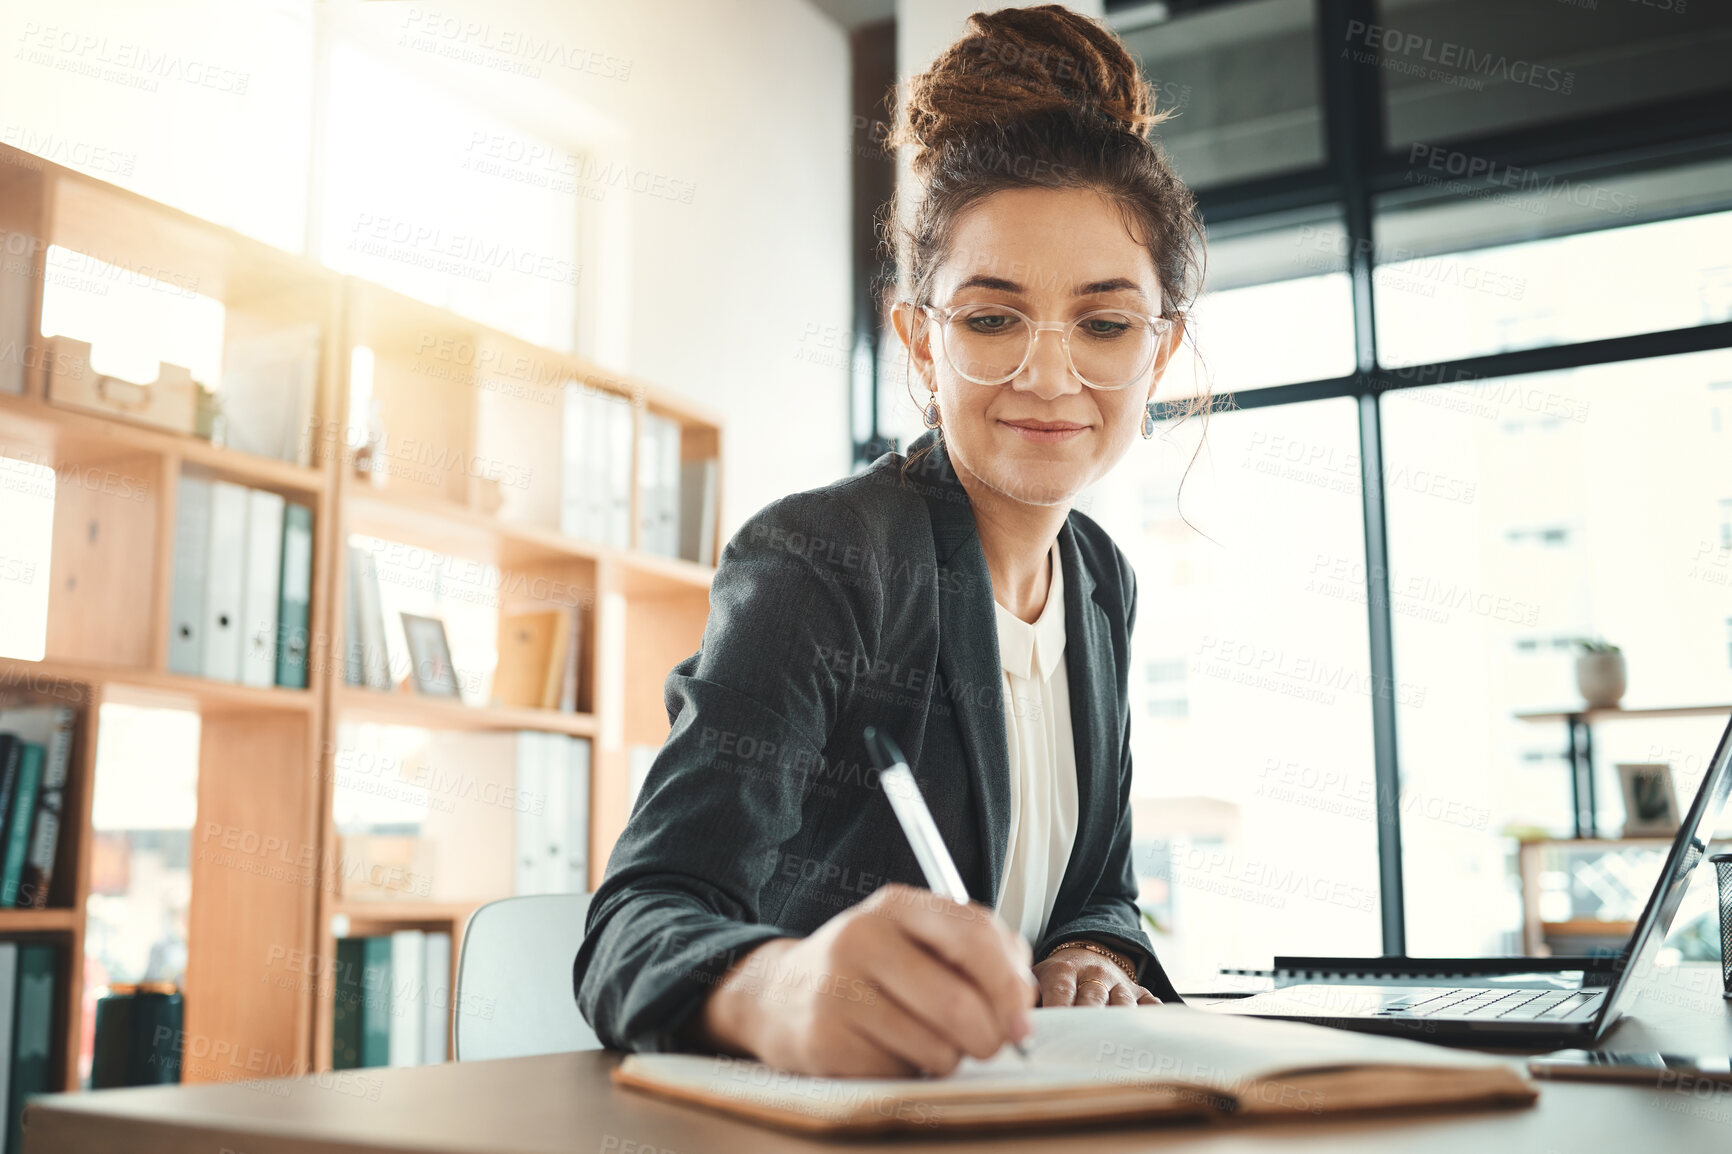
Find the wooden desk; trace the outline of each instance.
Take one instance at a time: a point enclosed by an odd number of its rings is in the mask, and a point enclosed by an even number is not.
[[[49,1096],[27,1107],[25,1154],[304,1154],[439,1152],[443,1154],[791,1154],[849,1148],[765,1129],[613,1086],[606,1077],[617,1055],[588,1052],[544,1057],[372,1071],[234,1085],[159,1087]],[[898,1154],[962,1154],[976,1150],[1110,1154],[1178,1148],[1233,1154],[1265,1150],[1449,1152],[1545,1154],[1726,1150],[1732,1143],[1732,1088],[1704,1096],[1640,1087],[1540,1081],[1540,1103],[1527,1110],[1396,1116],[1227,1127],[1133,1128],[994,1136],[977,1141],[909,1135],[893,1142]],[[1719,995],[1717,967],[1696,966],[1666,982],[1608,1037],[1607,1048],[1732,1054],[1732,1004]]]

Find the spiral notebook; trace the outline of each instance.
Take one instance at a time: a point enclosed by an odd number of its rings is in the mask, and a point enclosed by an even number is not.
[[[1368,1111],[1523,1107],[1538,1098],[1524,1071],[1514,1062],[1397,1038],[1375,1037],[1302,1024],[1223,1016],[1179,1006],[1138,1008],[1070,1008],[1034,1010],[1035,1030],[1027,1060],[1008,1047],[989,1061],[966,1060],[947,1078],[828,1078],[792,1075],[746,1059],[682,1054],[634,1054],[621,1061],[612,1078],[623,1085],[789,1129],[833,1133],[1056,1126],[1138,1121],[1154,1123],[1266,1118],[1294,1120]]]

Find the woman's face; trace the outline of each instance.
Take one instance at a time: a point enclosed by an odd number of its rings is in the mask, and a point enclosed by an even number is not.
[[[1110,470],[1139,436],[1143,412],[1183,331],[1176,323],[1164,338],[1150,370],[1126,387],[1110,391],[1086,387],[1070,369],[1057,331],[1041,331],[1023,371],[1003,385],[980,385],[959,375],[943,354],[931,320],[899,309],[894,322],[906,343],[912,331],[911,362],[928,394],[934,389],[939,408],[946,446],[958,466],[992,489],[1018,502],[1047,506],[1068,504],[1078,493]],[[934,277],[933,305],[1008,304],[1036,322],[1068,322],[1093,309],[1114,308],[1150,315],[1161,313],[1161,293],[1150,252],[1130,236],[1118,209],[1102,195],[1090,189],[1018,189],[999,192],[970,207],[956,222],[950,253]]]

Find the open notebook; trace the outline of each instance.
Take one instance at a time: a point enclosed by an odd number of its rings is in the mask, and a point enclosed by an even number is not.
[[[1253,1117],[1305,1118],[1352,1111],[1528,1105],[1538,1095],[1514,1063],[1397,1038],[1383,1038],[1302,1024],[1219,1015],[1177,1006],[1037,1009],[1028,1060],[1009,1047],[988,1061],[965,1060],[949,1077],[909,1079],[832,1079],[788,1074],[750,1060],[685,1054],[633,1054],[612,1074],[616,1082],[781,1126],[808,1131],[851,1133],[907,1129],[1018,1127],[1131,1120],[1167,1121]]]

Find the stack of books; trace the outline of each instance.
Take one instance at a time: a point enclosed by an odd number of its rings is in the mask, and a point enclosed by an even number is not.
[[[333,1017],[333,1069],[444,1063],[448,1056],[451,1001],[451,935],[441,932],[403,930],[384,936],[339,939]]]
[[[557,734],[525,731],[517,734],[516,868],[513,890],[517,895],[588,892],[590,744],[586,739]]]
[[[51,705],[14,705],[0,709],[0,908],[46,908],[52,881],[63,819],[75,715],[72,707]]]
[[[713,563],[718,462],[713,458],[682,459],[682,428],[675,419],[646,412],[641,418],[639,452],[639,548],[648,553],[708,564]]]
[[[280,495],[227,482],[183,475],[178,479],[168,664],[172,672],[263,687],[306,688],[308,665],[308,612],[311,586],[312,514],[309,507],[287,501]]]
[[[60,1082],[54,1072],[54,1025],[60,948],[53,945],[0,941],[0,1119],[5,1122],[0,1134],[0,1154],[20,1154],[24,1148],[21,1129],[21,1113],[29,1098],[55,1090]]]
[[[563,404],[562,471],[560,529],[565,534],[622,548],[630,546],[630,520],[633,412],[629,399],[572,382],[565,386]]]

